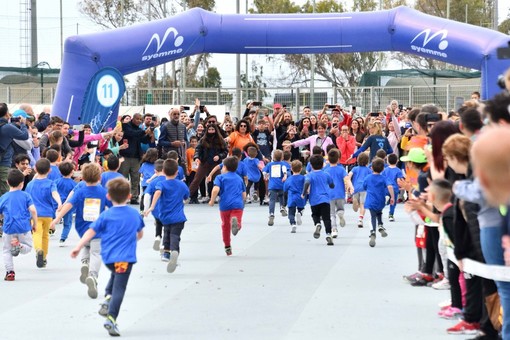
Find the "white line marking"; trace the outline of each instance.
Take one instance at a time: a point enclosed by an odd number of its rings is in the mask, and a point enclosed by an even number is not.
[[[296,49],[300,48],[303,49],[324,48],[350,48],[353,46],[351,45],[327,45],[323,46],[317,45],[319,46],[246,46],[243,48],[248,49]]]
[[[285,17],[282,17],[278,18],[244,18],[244,20],[249,21],[304,21],[325,20],[348,20],[353,18],[351,17],[330,17],[300,18],[295,17],[289,18]]]

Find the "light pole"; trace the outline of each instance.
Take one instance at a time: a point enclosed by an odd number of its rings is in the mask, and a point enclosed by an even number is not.
[[[314,109],[314,90],[315,70],[315,56],[316,55],[312,54],[310,60],[311,65],[310,70],[311,70],[310,89],[310,105],[313,112]],[[315,0],[313,0],[313,13],[317,12],[316,11],[316,4]],[[299,112],[299,107],[297,109]]]

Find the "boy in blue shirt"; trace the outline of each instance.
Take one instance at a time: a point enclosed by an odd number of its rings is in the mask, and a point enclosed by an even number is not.
[[[148,185],[144,193],[143,199],[144,201],[144,205],[147,209],[151,206],[151,202],[154,194],[156,190],[156,185],[160,182],[166,180],[165,175],[163,171],[164,160],[159,159],[154,162],[155,170],[155,175]],[[159,217],[160,211],[160,207],[158,203],[155,207],[152,213],[155,220],[155,239],[153,245],[153,249],[156,251],[160,251],[161,240],[162,240],[163,225]],[[167,261],[162,252],[161,257],[163,261]]]
[[[322,170],[324,160],[322,155],[311,155],[310,160],[312,171],[305,176],[305,181],[302,196],[303,199],[309,191],[309,199],[311,207],[313,221],[315,225],[315,231],[313,236],[316,240],[320,237],[321,225],[321,218],[324,223],[326,234],[327,245],[330,246],[334,245],[331,233],[330,205],[329,190],[335,187],[334,182],[330,175]]]
[[[246,167],[248,183],[246,189],[247,196],[246,203],[256,202],[260,199],[255,186],[253,194],[250,199],[250,193],[251,187],[255,184],[259,183],[261,178],[261,170],[263,167],[263,162],[257,157],[258,153],[257,147],[251,146],[247,148],[247,153],[248,155],[242,162]]]
[[[109,181],[116,178],[122,177],[124,176],[120,173],[118,171],[120,167],[120,162],[119,158],[112,154],[107,158],[106,162],[108,170],[103,172],[101,175],[101,186],[103,186],[103,188],[106,188]]]
[[[35,168],[37,174],[31,182],[27,185],[26,192],[31,195],[35,207],[38,215],[37,223],[37,230],[32,234],[36,256],[36,264],[38,268],[46,267],[49,244],[49,233],[50,227],[53,231],[55,227],[50,225],[55,217],[55,210],[60,209],[62,203],[55,182],[47,178],[50,171],[50,161],[45,158],[41,158],[36,163]]]
[[[0,197],[0,214],[3,214],[3,256],[6,273],[4,280],[11,281],[15,281],[15,275],[13,261],[13,257],[18,256],[19,253],[26,254],[30,252],[32,248],[32,236],[31,231],[35,232],[37,225],[37,214],[36,209],[29,194],[23,191],[24,181],[25,177],[22,172],[16,169],[13,169],[8,172],[7,182],[11,190]]]
[[[270,226],[274,225],[274,212],[277,199],[280,204],[280,211],[283,217],[287,216],[287,212],[284,205],[283,188],[283,184],[287,177],[287,167],[286,163],[282,161],[283,157],[283,150],[275,150],[273,153],[273,157],[274,161],[269,163],[264,167],[263,172],[265,178],[268,179],[269,199],[269,216],[268,225]]]
[[[398,179],[403,179],[404,177],[401,169],[397,167],[398,156],[394,154],[391,154],[386,157],[389,164],[389,166],[381,173],[385,176],[392,187],[395,195],[399,192]],[[390,204],[389,217],[389,222],[395,222],[394,215],[395,210],[397,201],[395,200],[394,204]]]
[[[71,257],[76,258],[82,248],[92,240],[97,234],[101,234],[101,256],[107,268],[112,272],[105,290],[105,300],[101,305],[99,315],[107,317],[103,325],[111,336],[119,336],[120,334],[116,320],[118,316],[133,265],[137,262],[136,254],[137,240],[142,239],[144,223],[138,211],[127,205],[130,198],[130,184],[124,177],[111,180],[108,184],[108,199],[113,202],[113,207],[101,213],[98,219],[90,225],[89,229],[85,232],[77,245],[71,253]]]
[[[182,166],[179,165],[178,167],[178,172],[176,178],[176,179],[181,181],[185,181],[185,172]],[[172,150],[167,153],[167,159],[171,159],[176,161],[179,164],[179,156],[177,152],[173,150]]]
[[[236,172],[237,175],[242,179],[245,184],[247,183],[247,170],[246,165],[242,162],[240,161],[242,156],[242,150],[236,147],[232,149],[232,156],[237,158],[239,160],[238,165]],[[213,176],[219,169],[220,173],[224,173],[223,168],[224,170],[224,164],[220,163],[213,168],[209,174],[206,179],[207,182],[211,182]]]
[[[367,167],[369,160],[369,156],[365,153],[361,153],[357,158],[358,165],[353,168],[346,178],[346,183],[348,187],[349,192],[352,196],[353,202],[353,209],[356,213],[360,209],[360,213],[358,223],[358,228],[363,228],[363,220],[365,212],[365,208],[364,205],[366,197],[366,192],[363,188],[363,183],[366,177],[372,173],[371,169]]]
[[[370,233],[370,239],[369,243],[370,247],[374,247],[376,243],[376,227],[383,237],[387,237],[387,233],[382,221],[382,211],[385,205],[386,187],[390,196],[390,204],[394,204],[394,194],[392,185],[382,173],[384,169],[384,160],[375,157],[372,163],[373,173],[366,178],[363,183],[363,188],[367,193],[365,204],[365,208],[369,210],[371,215],[372,229]]]
[[[242,218],[244,205],[244,201],[246,197],[246,190],[245,183],[235,173],[240,162],[237,157],[227,157],[223,162],[226,172],[216,177],[214,181],[214,185],[209,203],[210,206],[213,206],[217,196],[221,197],[219,204],[221,220],[222,220],[222,234],[226,255],[231,257],[232,253],[230,231],[235,237],[242,227]]]
[[[57,217],[53,220],[52,225],[56,223],[66,214],[74,208],[76,212],[75,223],[75,229],[82,238],[92,223],[99,218],[100,213],[104,211],[106,206],[111,207],[111,203],[107,198],[107,190],[100,185],[101,175],[101,168],[99,164],[95,163],[88,163],[83,166],[82,171],[83,182],[86,184],[78,189],[76,185],[74,192],[63,205],[62,209],[58,212]],[[94,299],[98,297],[97,284],[98,275],[101,265],[101,241],[99,237],[95,237],[85,244],[81,260],[82,264],[81,269],[80,281],[88,286],[88,296]]]
[[[46,157],[50,162],[50,169],[51,169],[48,175],[48,179],[55,181],[60,178],[62,177],[62,175],[59,169],[58,164],[58,160],[60,156],[58,152],[57,151],[52,149],[48,149],[46,153]]]
[[[72,162],[63,161],[65,162],[60,163],[58,167],[60,172],[64,176],[55,181],[58,192],[60,196],[62,203],[66,201],[69,194],[76,186],[76,182],[72,178],[74,171],[74,166]],[[68,236],[72,226],[73,208],[68,213],[63,216],[63,228],[60,239],[59,246],[64,248],[65,242]]]
[[[157,182],[150,209],[143,214],[146,216],[153,211],[159,201],[159,218],[164,227],[163,240],[164,253],[163,254],[164,260],[168,262],[167,268],[167,272],[172,273],[176,270],[180,249],[181,233],[187,220],[184,211],[184,201],[189,198],[190,194],[189,190],[185,183],[181,180],[177,179],[179,167],[176,160],[168,159],[163,162],[163,170],[167,180]]]
[[[292,174],[284,183],[284,192],[286,192],[288,197],[287,201],[289,221],[291,225],[291,233],[296,233],[296,224],[301,226],[302,222],[302,213],[306,204],[306,199],[301,197],[303,190],[305,180],[305,176],[301,175],[301,172],[303,167],[302,163],[298,160],[294,160],[291,164]]]
[[[334,183],[334,188],[329,190],[331,222],[332,226],[332,237],[335,238],[338,236],[338,231],[336,223],[336,216],[338,216],[340,226],[345,227],[344,209],[345,199],[345,185],[344,181],[347,175],[347,173],[343,166],[337,164],[340,157],[340,151],[337,149],[331,149],[328,153],[329,166],[326,167],[324,171],[330,175]]]

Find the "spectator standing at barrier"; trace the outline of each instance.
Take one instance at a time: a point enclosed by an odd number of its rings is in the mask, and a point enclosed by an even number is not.
[[[376,154],[377,150],[382,149],[388,154],[393,153],[393,150],[389,143],[388,139],[383,135],[381,122],[375,121],[368,124],[370,135],[365,142],[350,158],[356,158],[360,153],[366,151],[364,150],[370,149],[369,161],[372,161]]]
[[[161,128],[161,134],[159,139],[158,144],[164,155],[170,151],[176,151],[181,161],[184,162],[186,158],[186,147],[188,142],[187,135],[186,126],[180,122],[180,114],[179,109],[174,108],[169,111],[170,121],[164,124]]]
[[[29,137],[29,133],[25,124],[25,119],[21,118],[19,127],[9,123],[10,114],[6,103],[0,103],[0,196],[9,191],[9,187],[7,184],[7,177],[13,160],[14,154],[13,141],[14,139],[23,140],[27,140]]]
[[[345,125],[341,127],[340,136],[336,138],[336,143],[337,147],[340,152],[340,157],[339,162],[346,170],[348,173],[356,164],[356,159],[350,159],[349,161],[349,156],[355,152],[356,148],[356,140],[354,136],[349,133],[349,127]]]
[[[330,137],[326,136],[326,125],[320,122],[317,129],[317,135],[313,135],[305,139],[300,140],[292,143],[292,146],[298,147],[300,146],[309,145],[310,149],[312,149],[316,146],[320,146],[326,155],[328,145],[334,144]]]
[[[131,186],[131,204],[139,204],[138,200],[140,188],[139,187],[139,175],[140,161],[142,157],[142,152],[141,143],[148,143],[154,140],[154,135],[152,129],[142,130],[140,126],[143,117],[139,113],[135,113],[131,121],[127,124],[123,124],[124,140],[126,140],[128,147],[118,152],[124,159],[119,170],[126,178],[130,178]]]
[[[242,119],[237,122],[236,126],[235,131],[228,136],[225,140],[229,145],[229,153],[231,153],[233,148],[238,148],[242,150],[246,144],[251,143],[255,143],[250,133],[250,124],[247,119]]]

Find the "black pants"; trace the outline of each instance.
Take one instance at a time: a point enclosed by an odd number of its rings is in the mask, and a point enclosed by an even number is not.
[[[321,218],[324,223],[326,234],[331,234],[331,229],[330,208],[330,204],[329,202],[327,203],[322,203],[317,205],[311,206],[312,216],[312,220],[313,218],[314,225],[321,224]]]
[[[127,285],[130,275],[132,269],[133,263],[128,263],[127,268],[123,273],[121,270],[115,268],[115,263],[109,263],[111,264],[106,264],[107,268],[111,271],[111,275],[106,287],[105,291],[106,295],[110,295],[111,297],[108,310],[108,315],[112,316],[116,320],[118,316],[120,309],[125,293]]]
[[[461,288],[459,282],[460,271],[456,264],[449,260],[447,260],[448,278],[451,288],[450,287],[451,301],[451,306],[462,310],[462,295]]]
[[[185,222],[178,223],[165,225],[164,226],[164,230],[163,245],[165,251],[176,251],[180,252],[180,245],[181,235]]]
[[[439,251],[438,247],[439,235],[438,227],[433,227],[425,226],[427,234],[426,237],[426,257],[424,265],[422,272],[428,274],[433,274],[433,270],[435,262],[437,263],[438,272],[443,273],[444,270],[441,257]]]
[[[158,237],[162,237],[162,233],[163,225],[161,221],[159,219],[155,218],[155,236]]]

